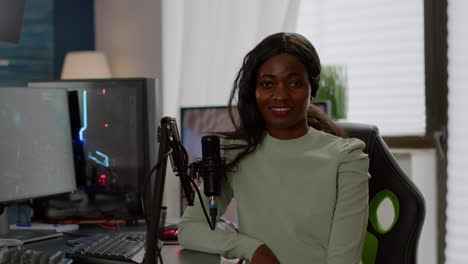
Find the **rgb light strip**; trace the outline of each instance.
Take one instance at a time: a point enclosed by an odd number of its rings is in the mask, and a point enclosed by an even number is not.
[[[88,117],[87,106],[88,108],[87,101],[87,92],[86,90],[82,92],[83,98],[83,127],[82,126],[79,132],[79,137],[82,142],[86,141],[85,140],[84,135],[83,136],[85,130],[86,131],[88,127]],[[99,160],[98,158],[94,156],[90,153],[88,154],[88,158],[105,167],[109,167],[109,157],[105,154],[99,151],[95,151],[95,155],[96,154],[103,158],[103,160]]]

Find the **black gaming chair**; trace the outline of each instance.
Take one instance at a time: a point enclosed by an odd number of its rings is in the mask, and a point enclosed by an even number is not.
[[[369,219],[366,239],[362,256],[363,264],[416,264],[418,242],[425,215],[425,203],[422,195],[418,189],[398,165],[393,155],[381,137],[376,126],[353,123],[338,123],[338,126],[344,129],[350,137],[358,138],[366,143],[366,147],[365,152],[369,155],[370,161],[369,173],[372,175],[369,184]],[[393,205],[394,211],[394,218],[392,224],[386,228],[381,225],[377,216],[377,209],[381,203],[387,197]]]

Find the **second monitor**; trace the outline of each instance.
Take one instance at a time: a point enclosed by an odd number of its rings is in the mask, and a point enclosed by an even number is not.
[[[8,88],[0,87],[0,122],[2,126],[0,136],[0,238],[15,238],[26,242],[58,235],[56,232],[40,231],[9,230],[7,214],[2,212],[2,208],[7,205],[40,197],[49,196],[65,193],[69,193],[76,190],[75,176],[74,169],[67,95],[65,90],[54,88],[44,88],[32,90],[25,87],[14,87]],[[25,208],[22,213],[28,214]],[[28,225],[30,219],[25,219]]]

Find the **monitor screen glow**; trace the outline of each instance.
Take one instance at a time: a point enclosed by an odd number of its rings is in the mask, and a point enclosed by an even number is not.
[[[226,132],[233,131],[234,127],[230,119],[227,107],[221,106],[216,106],[212,107],[197,107],[181,108],[181,133],[182,143],[186,150],[189,157],[189,161],[192,162],[202,157],[201,138],[205,135],[215,132]]]
[[[6,202],[22,200],[63,193],[70,192],[76,189],[70,126],[67,95],[66,91],[59,89],[41,89],[33,90],[16,86],[15,88],[0,88],[0,122],[2,126],[0,140],[0,202]]]

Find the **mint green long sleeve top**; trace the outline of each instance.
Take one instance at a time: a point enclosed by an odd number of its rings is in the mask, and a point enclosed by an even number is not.
[[[232,198],[236,198],[239,230],[238,234],[217,228],[214,232],[209,228],[198,200],[195,206],[186,209],[179,225],[179,242],[183,248],[222,255],[226,257],[243,259],[249,263],[257,247],[264,244],[270,248],[282,264],[308,263],[341,264],[352,264],[360,262],[363,244],[367,226],[368,208],[368,169],[369,163],[368,156],[363,151],[365,145],[362,141],[353,138],[345,139],[311,128],[305,136],[290,140],[279,140],[267,135],[255,151],[241,160],[236,171],[228,173],[220,195],[217,200],[219,208],[218,215],[222,215]],[[231,150],[224,152],[223,156],[230,161],[234,158],[238,151]]]

